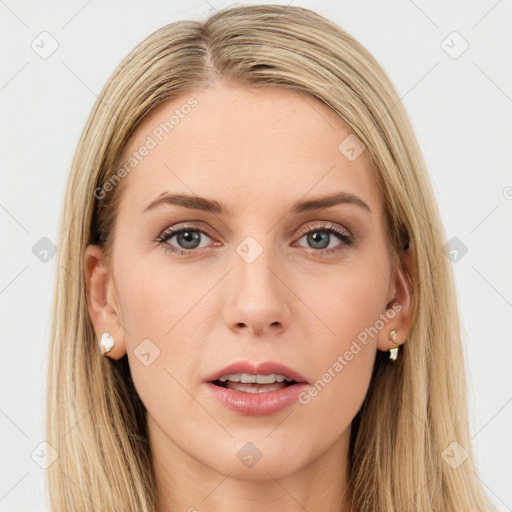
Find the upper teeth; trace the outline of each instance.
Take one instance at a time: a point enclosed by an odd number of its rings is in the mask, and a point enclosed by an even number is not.
[[[276,382],[282,382],[285,380],[289,382],[293,380],[279,374],[261,375],[255,375],[243,373],[241,374],[236,374],[226,375],[222,376],[219,380],[223,382],[227,380],[234,382],[268,384]]]

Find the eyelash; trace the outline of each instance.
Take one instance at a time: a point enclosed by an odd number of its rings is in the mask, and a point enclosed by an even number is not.
[[[323,257],[332,255],[355,243],[353,237],[333,223],[321,225],[317,225],[300,231],[299,235],[299,239],[312,232],[321,231],[333,234],[343,243],[333,248],[327,249],[315,249],[309,248],[309,252],[315,256]],[[155,241],[162,245],[164,250],[180,255],[189,256],[199,251],[196,249],[189,249],[189,250],[177,248],[167,243],[172,237],[182,232],[189,231],[196,231],[206,235],[213,239],[213,235],[207,230],[191,224],[181,224],[176,227],[166,229]]]

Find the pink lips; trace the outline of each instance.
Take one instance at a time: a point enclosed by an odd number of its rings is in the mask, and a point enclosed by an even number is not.
[[[263,362],[255,365],[246,361],[241,361],[230,365],[213,373],[205,379],[205,386],[209,393],[224,406],[231,410],[244,415],[253,416],[261,416],[275,413],[297,402],[301,392],[308,388],[309,384],[301,374],[279,363],[273,362]],[[217,386],[214,382],[224,375],[244,373],[257,375],[280,374],[296,382],[276,390],[258,393],[250,393]]]

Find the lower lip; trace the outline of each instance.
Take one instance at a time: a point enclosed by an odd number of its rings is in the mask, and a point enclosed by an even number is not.
[[[242,414],[250,416],[261,416],[273,414],[290,406],[297,401],[300,393],[310,386],[306,383],[299,383],[276,390],[259,393],[248,393],[221,387],[207,381],[206,385],[208,390],[212,393],[215,398],[229,409]]]

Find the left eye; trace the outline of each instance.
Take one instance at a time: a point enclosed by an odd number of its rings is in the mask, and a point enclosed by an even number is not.
[[[309,231],[299,239],[306,238],[307,242],[311,248],[323,250],[334,248],[329,246],[333,239],[331,235],[334,235],[341,243],[340,245],[350,245],[351,241],[349,236],[336,229],[330,228],[316,228]]]

